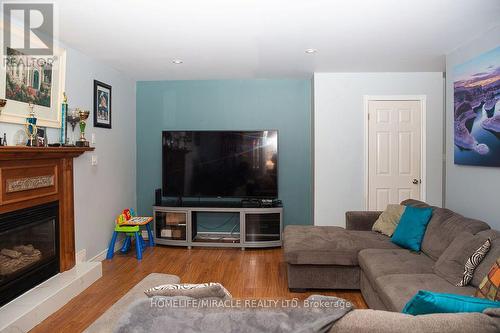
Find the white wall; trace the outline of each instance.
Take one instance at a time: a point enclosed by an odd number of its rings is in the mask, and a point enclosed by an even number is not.
[[[66,80],[66,90],[68,97],[69,107],[80,107],[91,111],[91,116],[87,123],[86,137],[90,140],[92,132],[96,135],[96,150],[92,153],[86,153],[74,160],[75,224],[76,252],[86,249],[87,259],[91,258],[106,249],[111,236],[115,218],[124,207],[136,207],[136,146],[135,142],[136,132],[136,118],[135,113],[136,101],[135,81],[108,66],[95,61],[83,54],[69,47],[65,47],[67,51]],[[93,105],[93,79],[112,85],[112,129],[94,128],[92,115]],[[14,133],[23,127],[20,125],[0,123],[0,134],[6,133],[9,145],[14,145]],[[49,142],[58,142],[59,130],[49,128],[48,133]],[[91,154],[98,156],[98,166],[91,166]],[[77,126],[75,133],[79,131]]]
[[[345,212],[349,210],[365,210],[364,188],[364,116],[363,101],[364,95],[426,95],[427,101],[427,154],[426,158],[427,178],[426,202],[436,205],[442,206],[443,158],[443,97],[443,78],[440,72],[428,73],[314,73],[314,225],[324,225],[345,226]]]
[[[446,169],[447,173],[446,188],[446,207],[469,217],[484,220],[493,228],[500,229],[499,191],[500,187],[500,168],[456,165],[454,163],[453,122],[453,67],[479,55],[500,46],[500,26],[497,26],[477,39],[457,49],[446,57],[446,65],[447,77],[446,84],[447,136],[447,158]]]

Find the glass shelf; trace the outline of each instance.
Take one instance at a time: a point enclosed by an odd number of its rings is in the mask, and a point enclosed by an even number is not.
[[[186,230],[187,226],[187,212],[176,212],[156,211],[155,216],[156,224],[156,228],[155,232],[157,238],[168,240],[187,241],[187,234]]]
[[[245,213],[245,242],[255,242],[278,241],[280,240],[281,226],[280,213]]]

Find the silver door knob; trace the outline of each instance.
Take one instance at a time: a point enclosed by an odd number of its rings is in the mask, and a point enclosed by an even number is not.
[[[419,180],[418,179],[414,179],[413,178],[412,183],[416,185],[419,184]]]

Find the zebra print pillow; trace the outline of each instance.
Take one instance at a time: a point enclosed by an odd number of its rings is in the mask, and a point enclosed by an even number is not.
[[[171,284],[161,285],[148,289],[144,291],[148,297],[159,296],[185,296],[195,298],[216,298],[229,299],[233,296],[219,283],[208,282],[210,283],[196,284]]]
[[[460,282],[457,283],[456,286],[461,287],[467,286],[470,282],[472,280],[474,271],[484,258],[490,249],[491,247],[491,240],[488,238],[467,260],[465,264],[463,276]]]

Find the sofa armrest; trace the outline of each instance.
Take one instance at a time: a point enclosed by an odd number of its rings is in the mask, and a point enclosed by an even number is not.
[[[388,333],[411,332],[429,332],[452,333],[463,332],[488,333],[499,332],[500,326],[500,320],[491,313],[487,314],[486,311],[482,313],[439,313],[415,316],[394,312],[375,310],[364,309],[360,310],[352,310],[336,322],[328,333],[354,332],[361,333]]]
[[[346,230],[361,230],[370,231],[373,225],[378,218],[382,212],[380,211],[347,211],[346,214]]]

